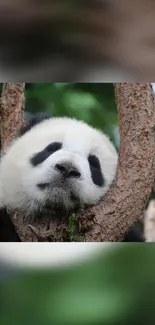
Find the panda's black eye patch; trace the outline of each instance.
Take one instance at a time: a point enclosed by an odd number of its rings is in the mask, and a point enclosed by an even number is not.
[[[100,169],[100,165],[99,160],[95,155],[89,155],[88,159],[90,166],[96,168]]]
[[[99,160],[95,155],[89,155],[88,160],[90,168],[91,174],[92,179],[95,185],[100,186],[100,187],[104,185],[104,178],[102,174]]]
[[[48,152],[51,154],[61,149],[62,145],[62,143],[56,142],[50,144],[45,148],[47,151]]]
[[[31,164],[34,166],[36,166],[40,164],[47,159],[50,155],[59,150],[62,148],[62,143],[56,142],[54,142],[50,144],[46,147],[40,152],[39,152],[33,156],[30,160]]]

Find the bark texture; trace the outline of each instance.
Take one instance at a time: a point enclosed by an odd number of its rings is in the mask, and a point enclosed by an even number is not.
[[[77,216],[78,236],[78,240],[89,241],[121,241],[129,227],[142,218],[147,198],[153,186],[154,181],[155,169],[155,114],[154,97],[151,84],[147,83],[120,83],[115,85],[115,93],[118,111],[118,115],[120,131],[120,144],[118,168],[116,178],[110,190],[102,202],[98,205],[80,212]],[[3,88],[1,106],[1,113],[2,121],[1,125],[2,137],[2,145],[4,149],[23,122],[23,100],[24,84],[6,84]],[[41,222],[38,224],[37,220],[31,227],[23,223],[23,218],[16,214],[11,217],[16,227],[22,241],[74,241],[75,237],[68,229],[68,220],[63,219]]]
[[[5,83],[3,86],[1,97],[0,107],[1,127],[1,149],[2,153],[5,153],[5,150],[8,146],[10,142],[19,130],[25,123],[24,118],[24,95],[25,83]],[[14,214],[10,211],[8,211],[17,231],[20,237],[23,238],[22,234],[25,232],[25,227],[23,227],[22,223],[22,219],[15,212]]]
[[[25,84],[23,83],[16,83],[18,84],[11,83],[7,83],[3,85],[3,86],[1,98],[0,113],[1,119],[1,138],[2,152],[5,152],[5,150],[14,136],[15,136],[18,131],[22,126],[24,123],[24,92]]]
[[[115,85],[115,94],[118,111],[118,115],[120,132],[120,145],[118,167],[115,181],[104,200],[97,206],[87,210],[84,215],[80,215],[81,224],[85,231],[85,241],[121,241],[125,233],[136,221],[140,220],[143,216],[146,201],[150,193],[154,183],[155,167],[155,112],[154,97],[151,84],[147,83],[121,83]]]

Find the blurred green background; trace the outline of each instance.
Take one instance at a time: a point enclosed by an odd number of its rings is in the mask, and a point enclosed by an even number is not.
[[[114,91],[114,87],[112,83],[26,83],[25,97],[26,99],[26,112],[30,113],[43,112],[48,112],[52,114],[52,116],[72,116],[85,121],[91,125],[98,128],[102,130],[108,135],[118,149],[119,143],[119,136],[117,118],[117,111],[115,102]]]
[[[26,83],[25,90],[25,106],[26,118],[29,118],[29,114],[34,114],[40,112],[47,112],[53,116],[65,116],[74,117],[85,121],[89,124],[95,127],[100,129],[107,134],[118,150],[119,146],[119,133],[117,117],[117,109],[115,101],[114,91],[114,87],[113,83]],[[2,90],[3,83],[0,83],[0,93]]]
[[[54,269],[40,270],[26,270],[15,272],[14,275],[7,276],[7,273],[0,272],[0,324],[3,325],[99,325],[131,325],[135,324],[146,325],[155,325],[155,246],[147,244],[118,244],[112,244],[110,249],[106,247],[103,254],[97,254],[96,258],[71,267],[63,267]]]

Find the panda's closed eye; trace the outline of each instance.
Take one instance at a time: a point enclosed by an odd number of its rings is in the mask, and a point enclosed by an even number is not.
[[[50,155],[59,150],[62,148],[62,143],[58,142],[54,142],[50,144],[46,147],[40,152],[36,153],[30,160],[31,164],[34,166],[36,166],[40,164],[47,159]]]
[[[99,159],[94,155],[89,155],[88,160],[90,168],[91,174],[92,179],[95,185],[100,186],[100,187],[104,185],[104,177],[103,177],[100,165]]]

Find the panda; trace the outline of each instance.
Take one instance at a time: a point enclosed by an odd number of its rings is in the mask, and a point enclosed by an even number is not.
[[[7,213],[7,209],[18,210],[25,218],[33,220],[40,217],[45,214],[49,215],[49,211],[58,214],[68,215],[73,211],[82,206],[96,205],[102,199],[107,192],[115,177],[117,165],[118,157],[116,149],[106,135],[84,122],[74,118],[62,117],[51,117],[50,115],[41,113],[31,118],[27,124],[13,140],[2,157],[0,163],[0,241],[20,241],[18,236]]]
[[[31,118],[27,124],[13,140],[2,157],[0,163],[0,214],[6,215],[6,209],[17,210],[23,214],[25,218],[35,218],[44,214],[50,210],[57,213],[69,214],[80,206],[96,205],[102,197],[106,194],[115,177],[118,157],[117,152],[113,145],[106,135],[82,121],[66,117],[51,117],[50,115],[41,113]]]

